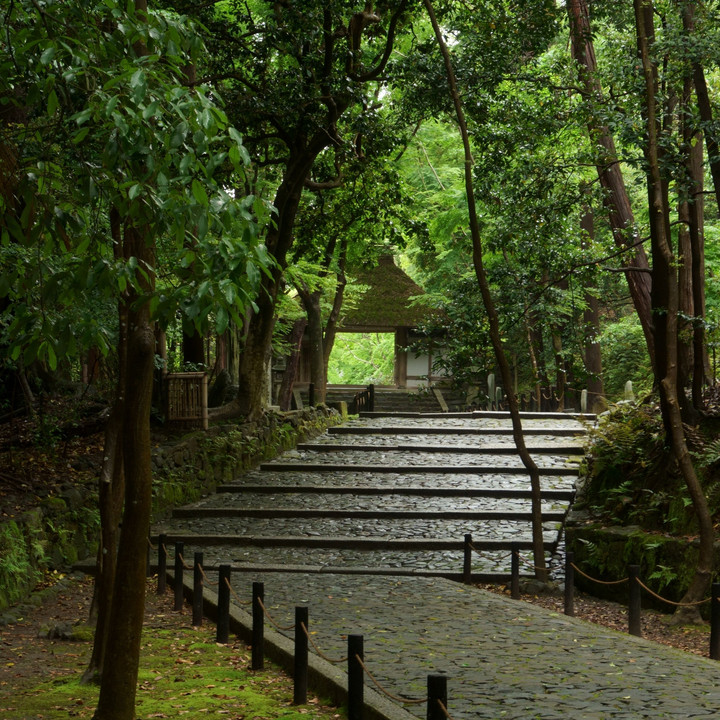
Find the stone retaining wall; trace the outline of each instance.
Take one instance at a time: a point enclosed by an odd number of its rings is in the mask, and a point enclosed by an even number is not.
[[[170,512],[172,507],[194,501],[213,491],[217,484],[228,481],[260,462],[273,457],[303,440],[321,433],[329,426],[342,422],[342,414],[321,406],[287,413],[270,412],[254,423],[226,423],[210,427],[208,431],[198,431],[154,447],[152,456],[153,478],[153,518],[157,520]],[[0,612],[25,597],[34,587],[48,569],[66,570],[79,560],[93,557],[96,553],[99,528],[99,516],[96,488],[67,485],[60,495],[46,498],[35,508],[19,516],[0,523]]]

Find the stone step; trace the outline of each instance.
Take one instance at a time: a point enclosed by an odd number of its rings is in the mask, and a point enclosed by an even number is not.
[[[389,412],[382,410],[375,411],[363,411],[358,414],[360,418],[366,419],[390,417],[419,418],[446,418],[479,419],[502,419],[510,421],[511,417],[508,411],[477,411],[459,412],[455,411],[445,412],[430,412],[426,413],[414,411]],[[556,420],[560,421],[570,419],[579,420],[589,422],[595,422],[598,417],[594,414],[585,414],[573,412],[537,412],[523,411],[518,414],[521,419],[530,420]]]
[[[442,511],[410,510],[364,510],[317,508],[313,509],[301,508],[237,508],[221,506],[186,507],[173,510],[173,518],[214,518],[314,519],[318,518],[327,519],[339,518],[364,520],[375,519],[388,521],[395,520],[431,520],[498,521],[502,520],[531,522],[532,512],[525,510],[446,510]],[[542,512],[542,522],[563,522],[567,511],[547,510]]]
[[[346,472],[369,473],[395,473],[399,474],[420,473],[443,474],[472,474],[476,475],[489,474],[516,475],[527,475],[528,471],[524,467],[467,465],[447,466],[409,465],[351,464],[347,463],[340,464],[326,463],[270,462],[259,465],[262,471],[285,472]],[[548,476],[577,475],[579,471],[577,464],[567,467],[548,467],[540,468],[540,475]]]
[[[337,536],[352,537],[358,540],[373,538],[386,538],[390,540],[411,540],[453,538],[462,539],[467,532],[479,539],[494,540],[530,538],[531,520],[519,520],[502,517],[488,521],[469,518],[441,519],[434,517],[368,517],[360,518],[343,516],[306,518],[298,517],[246,517],[212,515],[207,517],[174,517],[158,525],[156,532],[192,534],[261,537],[273,537],[286,535],[292,537],[324,538]],[[542,525],[544,539],[550,542],[557,542],[561,521],[545,520]]]
[[[216,487],[216,493],[281,494],[305,493],[310,494],[337,494],[382,496],[386,495],[432,497],[486,498],[531,499],[531,490],[512,488],[470,488],[406,486],[374,486],[360,487],[353,485],[338,486],[318,485],[262,485],[226,484]],[[575,489],[543,489],[540,494],[543,500],[568,501],[574,499]]]
[[[370,426],[344,425],[328,428],[328,434],[333,435],[472,435],[482,436],[497,435],[512,435],[512,429],[508,427],[471,427],[467,426],[449,427],[423,427],[409,425],[401,426]],[[561,437],[573,436],[580,437],[586,434],[585,429],[567,426],[553,428],[541,427],[523,428],[523,434],[527,436],[542,435]]]
[[[334,443],[299,443],[296,449],[300,451],[313,452],[336,452],[349,451],[370,453],[379,451],[398,452],[407,451],[412,452],[435,453],[491,454],[517,455],[517,451],[514,445],[485,445],[476,447],[445,445],[409,444],[381,445]],[[580,444],[566,445],[533,445],[526,447],[531,454],[578,455],[584,455],[584,446]]]
[[[414,487],[456,491],[501,490],[529,490],[529,480],[526,474],[515,475],[502,473],[479,475],[475,472],[467,473],[413,473],[403,474],[398,472],[374,473],[346,471],[329,473],[325,472],[306,473],[301,470],[294,472],[282,472],[274,473],[257,470],[246,473],[244,477],[244,483],[229,483],[233,488],[246,484],[274,488],[299,487],[304,485],[313,486],[322,486],[332,492],[332,488],[351,486],[363,491],[368,488],[382,487],[403,489]],[[574,490],[577,479],[577,473],[574,469],[566,474],[556,475],[540,475],[541,490]]]
[[[165,534],[166,547],[177,542],[181,542],[190,547],[197,547],[225,545],[229,547],[268,547],[285,548],[289,547],[313,549],[322,548],[391,551],[428,551],[451,550],[462,551],[464,547],[464,535],[457,538],[399,538],[339,536],[320,536],[262,535],[203,534],[173,530]],[[481,552],[498,551],[509,551],[516,546],[522,551],[532,550],[532,540],[528,537],[517,536],[517,538],[473,539],[473,546]],[[544,544],[545,551],[554,551],[557,542],[546,540]],[[150,540],[156,545],[161,535],[155,534]]]

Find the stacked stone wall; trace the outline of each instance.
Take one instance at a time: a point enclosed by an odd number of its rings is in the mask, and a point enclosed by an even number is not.
[[[165,439],[154,447],[152,453],[153,483],[153,520],[169,515],[173,507],[193,501],[213,491],[217,484],[230,481],[239,474],[293,446],[298,442],[321,433],[329,426],[342,422],[342,414],[323,406],[287,413],[269,412],[256,422],[226,422],[170,440]],[[76,486],[68,483],[59,494],[45,498],[33,509],[0,523],[0,612],[21,600],[34,588],[48,570],[67,571],[74,563],[96,556],[99,531],[99,516],[96,486]]]

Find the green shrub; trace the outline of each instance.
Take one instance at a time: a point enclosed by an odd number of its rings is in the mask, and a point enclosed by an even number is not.
[[[644,335],[637,316],[633,314],[619,320],[605,327],[600,336],[600,343],[602,351],[603,375],[604,388],[607,398],[612,401],[623,400],[625,384],[628,380],[632,380],[635,396],[639,397],[651,391],[653,384],[653,375]]]

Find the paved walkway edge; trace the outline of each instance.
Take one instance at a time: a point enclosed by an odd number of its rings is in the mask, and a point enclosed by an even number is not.
[[[308,688],[321,697],[328,699],[337,705],[347,707],[347,673],[311,652],[308,658]],[[366,684],[364,690],[364,720],[417,720],[417,717],[379,693]],[[281,667],[291,678],[293,673],[294,651],[294,644],[290,639],[266,626],[264,632],[264,656]],[[232,603],[230,609],[230,630],[250,646],[252,636],[252,616]],[[203,592],[203,605],[204,617],[217,621],[217,593],[204,587]],[[184,597],[192,603],[193,588],[190,583],[184,582]],[[173,572],[168,572],[167,577],[170,588],[174,582]]]

